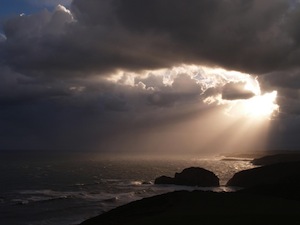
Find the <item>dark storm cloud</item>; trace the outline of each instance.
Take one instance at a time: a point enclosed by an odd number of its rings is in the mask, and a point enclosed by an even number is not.
[[[288,1],[279,0],[273,1],[234,1],[228,0],[220,1],[214,0],[190,1],[172,0],[162,1],[156,0],[146,1],[130,0],[132,1],[114,0],[102,2],[92,0],[86,1],[75,0],[72,5],[75,16],[79,22],[94,29],[102,27],[102,38],[106,33],[106,28],[115,33],[113,42],[119,47],[119,55],[115,55],[115,62],[119,61],[115,66],[132,69],[168,66],[180,63],[209,63],[213,65],[217,64],[229,68],[252,72],[262,72],[297,65],[297,51],[298,41],[296,31],[299,11],[295,10],[291,11]],[[108,65],[115,63],[108,61]],[[287,25],[293,28],[286,29]],[[111,44],[106,41],[102,43]]]
[[[222,92],[222,99],[231,100],[244,99],[248,99],[254,96],[255,94],[252,92],[248,90],[245,90],[244,85],[245,87],[245,83],[240,82],[238,83],[234,83],[230,82],[232,83],[226,83],[228,84],[224,85]]]
[[[295,69],[293,70],[277,71],[266,74],[264,74],[261,78],[262,82],[267,86],[277,88],[278,88],[299,89],[300,79],[300,71],[299,69]]]
[[[214,0],[192,1],[162,1],[154,0],[141,2],[136,0],[127,1],[117,0],[106,1],[104,6],[101,2],[91,0],[87,1],[75,0],[73,6],[76,18],[87,26],[99,26],[105,31],[108,26],[110,30],[121,32],[115,42],[121,49],[120,53],[128,57],[127,68],[154,67],[168,66],[180,63],[203,63],[218,64],[224,67],[254,72],[266,71],[285,64],[292,64],[292,62],[285,62],[285,57],[295,48],[294,37],[283,31],[283,21],[288,15],[289,4],[285,1],[218,1]],[[130,65],[130,60],[136,60],[135,64]],[[96,9],[103,9],[104,13],[99,13]],[[135,54],[131,54],[130,48],[134,48]],[[127,60],[115,57],[121,61]],[[120,61],[119,66],[124,67]]]
[[[13,71],[7,67],[0,67],[0,77],[1,81],[0,86],[0,106],[4,107],[6,105],[25,105],[32,104],[39,101],[47,101],[60,96],[66,96],[70,94],[63,84],[53,83],[49,84],[48,82],[40,80],[36,80]]]
[[[117,14],[120,18],[121,24],[138,34],[153,33],[158,33],[170,38],[171,41],[177,49],[169,49],[170,46],[166,46],[167,49],[181,55],[181,60],[194,63],[205,62],[221,65],[228,68],[233,68],[245,71],[258,72],[272,70],[277,67],[281,67],[295,65],[297,60],[296,55],[287,60],[286,57],[291,54],[295,54],[295,48],[298,44],[297,35],[284,29],[286,21],[289,21],[290,17],[296,17],[293,21],[298,21],[297,16],[299,12],[288,13],[289,9],[288,1],[218,1],[214,0],[192,1],[161,1],[157,0],[149,1],[143,1],[134,0],[130,1],[118,1]],[[297,30],[295,24],[291,26]],[[177,61],[175,56],[173,60]]]
[[[300,97],[299,93],[300,79],[300,73],[299,69],[290,69],[292,70],[287,70],[275,71],[270,73],[264,74],[258,78],[260,82],[263,90],[267,91],[276,90],[278,91],[277,103],[280,105],[280,115],[284,117],[291,116],[291,115],[296,116],[300,114]]]
[[[4,23],[4,35],[0,35],[0,137],[2,146],[13,146],[18,149],[23,146],[57,148],[86,148],[104,142],[109,138],[126,133],[136,134],[143,128],[174,124],[209,107],[201,101],[207,97],[222,93],[224,99],[230,100],[251,98],[254,94],[241,89],[242,83],[208,88],[203,95],[201,84],[184,73],[175,77],[170,85],[163,83],[163,76],[150,75],[135,77],[133,85],[126,85],[127,75],[115,82],[110,82],[104,79],[121,70],[139,72],[145,70],[172,67],[183,63],[222,67],[258,75],[265,91],[277,89],[282,115],[298,115],[300,111],[298,90],[300,86],[299,78],[300,34],[298,27],[300,20],[300,8],[298,3],[291,4],[285,0],[221,0],[163,0],[73,0],[69,11],[60,5],[52,12],[44,10],[36,14],[11,18]],[[287,127],[292,122],[284,123]]]
[[[138,70],[167,67],[183,63],[189,63],[217,65],[228,68],[256,73],[266,72],[298,66],[299,46],[299,36],[297,26],[300,16],[300,9],[292,8],[288,1],[282,0],[271,1],[213,0],[192,1],[172,0],[161,1],[155,0],[138,1],[112,0],[105,1],[87,0],[74,0],[71,6],[71,11],[74,21],[69,13],[61,8],[56,9],[53,13],[46,11],[26,17],[19,17],[8,21],[4,28],[7,39],[4,49],[6,61],[12,66],[30,75],[67,76],[85,76],[89,74],[101,74],[118,69]]]
[[[114,82],[104,80],[68,79],[63,81],[54,79],[46,80],[29,77],[14,72],[7,68],[0,71],[2,82],[0,86],[0,130],[1,148],[21,148],[25,147],[37,149],[41,148],[54,149],[92,149],[104,143],[115,143],[114,138],[121,137],[125,134],[132,138],[139,133],[141,135],[146,128],[166,126],[185,119],[191,112],[199,114],[198,110],[192,109],[201,107],[200,88],[196,81],[183,74],[175,78],[173,84],[166,86],[161,83],[161,79],[156,78],[157,82],[148,82],[149,88],[145,84],[147,79],[137,79],[134,86],[124,84],[122,80]],[[110,149],[106,145],[106,150]]]
[[[153,92],[148,98],[149,103],[154,105],[163,106],[169,106],[178,103],[188,101],[198,100],[200,99],[201,89],[201,85],[197,84],[195,80],[191,79],[188,75],[182,74],[180,75],[174,79],[174,81],[171,86],[161,86],[159,89],[159,85],[155,85],[152,87],[156,87],[157,90],[154,90]],[[147,81],[151,80],[151,76],[145,80]]]

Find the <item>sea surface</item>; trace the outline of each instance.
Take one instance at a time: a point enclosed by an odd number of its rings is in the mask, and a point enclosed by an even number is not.
[[[175,172],[179,172],[188,167],[197,166],[213,171],[220,179],[220,184],[224,185],[236,172],[254,167],[249,161],[236,159],[225,160],[221,157],[199,157],[163,158],[123,157],[119,158],[94,154],[81,154],[73,153],[63,154],[53,153],[41,154],[21,152],[7,153],[0,153],[0,224],[11,225],[75,225],[91,217],[132,201],[176,190],[191,190],[200,189],[218,191],[231,191],[231,188],[223,186],[219,188],[201,188],[170,185],[154,185],[153,182],[156,177],[163,175],[174,176]]]

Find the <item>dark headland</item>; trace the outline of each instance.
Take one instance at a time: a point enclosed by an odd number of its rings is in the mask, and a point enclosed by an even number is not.
[[[210,225],[219,224],[237,224],[241,225],[268,224],[296,224],[300,222],[300,161],[295,160],[290,161],[279,162],[280,156],[274,156],[276,163],[259,167],[252,169],[239,172],[233,178],[229,180],[228,185],[241,187],[241,190],[234,192],[189,191],[177,191],[142,199],[122,206],[98,216],[85,221],[80,225],[151,225],[155,224],[160,225],[193,225],[206,224]]]

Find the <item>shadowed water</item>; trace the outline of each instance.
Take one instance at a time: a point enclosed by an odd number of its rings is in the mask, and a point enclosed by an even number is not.
[[[154,185],[153,182],[155,178],[161,175],[173,176],[175,172],[181,172],[185,167],[198,166],[213,171],[220,179],[221,186],[238,171],[253,167],[250,162],[235,160],[226,161],[219,158],[205,158],[157,159],[125,158],[119,159],[94,155],[63,154],[39,155],[33,154],[11,153],[9,154],[2,154],[0,168],[1,185],[0,190],[0,224],[21,225],[64,225],[76,224],[86,219],[104,212],[123,204],[139,199],[171,191],[184,189],[191,190],[204,188],[174,186],[170,185]],[[217,191],[227,191],[231,189],[224,187],[211,189]]]

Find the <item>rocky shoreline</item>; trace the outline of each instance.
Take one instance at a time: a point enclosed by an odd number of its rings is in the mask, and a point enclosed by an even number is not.
[[[239,172],[230,179],[227,184],[229,186],[243,187],[243,189],[235,192],[223,192],[219,193],[208,191],[178,191],[155,196],[130,203],[117,208],[98,216],[85,221],[80,225],[132,225],[163,224],[178,225],[186,224],[190,225],[197,224],[259,224],[263,223],[270,224],[293,224],[300,219],[298,217],[300,210],[300,194],[298,193],[300,189],[300,161],[291,162],[277,163]],[[188,168],[180,173],[176,173],[174,178],[166,177],[156,179],[157,184],[166,182],[181,185],[197,185],[218,186],[213,173],[202,168]],[[199,176],[206,179],[202,184]],[[209,175],[210,183],[207,183],[207,175]],[[183,179],[186,183],[181,183]]]

